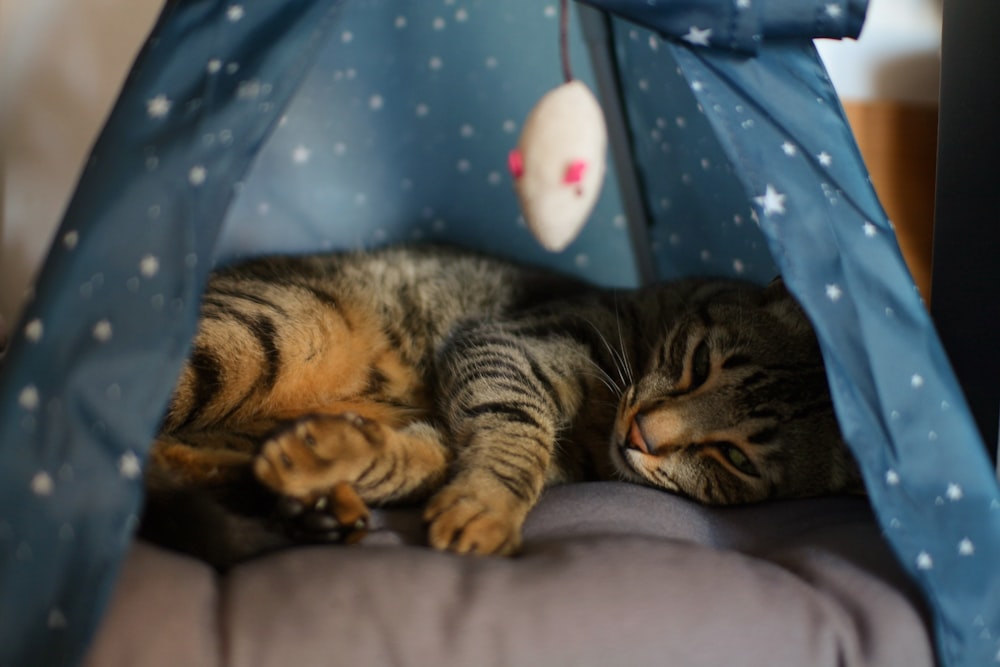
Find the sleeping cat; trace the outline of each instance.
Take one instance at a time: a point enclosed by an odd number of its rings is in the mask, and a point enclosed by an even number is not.
[[[656,487],[709,504],[728,504],[860,490],[859,475],[839,435],[817,342],[805,316],[778,280],[765,288],[723,279],[691,279],[633,291],[597,289],[563,276],[452,249],[420,246],[350,254],[263,258],[215,273],[204,295],[199,329],[151,456],[144,534],[197,554],[221,567],[263,551],[298,541],[354,540],[366,530],[369,506],[422,502],[430,546],[459,553],[508,554],[518,551],[522,523],[546,485],[586,479],[624,480]]]

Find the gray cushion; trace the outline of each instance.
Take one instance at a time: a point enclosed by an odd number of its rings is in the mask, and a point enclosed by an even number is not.
[[[376,512],[376,530],[365,544],[354,547],[301,547],[252,561],[219,578],[201,564],[145,544],[135,545],[88,663],[95,667],[174,665],[280,666],[335,665],[435,665],[488,666],[628,665],[806,667],[861,665],[917,667],[934,665],[926,621],[916,594],[895,564],[862,498],[819,499],[720,509],[706,508],[657,491],[620,483],[588,483],[550,489],[527,522],[523,555],[512,559],[456,557],[411,544],[420,540],[418,515],[413,511]]]

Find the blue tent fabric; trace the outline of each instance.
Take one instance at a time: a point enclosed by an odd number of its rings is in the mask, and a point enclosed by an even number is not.
[[[0,385],[0,666],[75,664],[97,624],[134,527],[146,451],[194,328],[198,295],[212,264],[264,251],[365,246],[417,238],[453,240],[556,266],[611,285],[637,283],[636,253],[650,253],[659,277],[709,272],[765,280],[779,271],[816,323],[841,424],[861,467],[885,538],[925,593],[934,617],[941,663],[958,667],[1000,662],[1000,495],[985,449],[903,262],[811,38],[858,34],[865,2],[590,0],[587,4],[612,12],[613,56],[634,156],[650,226],[648,247],[634,246],[613,177],[582,237],[561,255],[545,255],[520,223],[503,161],[520,121],[544,90],[558,84],[555,7],[524,0],[392,4],[383,0],[177,0],[168,3],[98,141],[15,334]],[[574,67],[583,80],[593,82],[582,34],[573,30]]]
[[[867,7],[867,0],[806,0],[799,2],[769,2],[755,0],[583,0],[586,2],[671,38],[696,46],[725,49],[752,54],[758,51],[762,43],[788,39],[799,41],[805,39],[858,37]]]
[[[818,330],[843,431],[863,469],[867,487],[888,540],[903,563],[925,591],[935,615],[942,664],[988,664],[999,659],[997,639],[1000,580],[996,566],[1000,541],[1000,506],[993,469],[925,309],[900,256],[892,230],[867,181],[867,173],[845,125],[840,107],[811,43],[797,43],[766,49],[753,59],[735,58],[729,54],[669,46],[678,68],[661,76],[682,76],[695,95],[746,190],[746,198],[789,287],[807,309]],[[624,69],[633,77],[653,76],[634,57]],[[621,40],[628,58],[645,40]],[[646,94],[638,84],[631,90]]]
[[[195,305],[211,263],[212,249],[236,181],[273,125],[333,19],[337,2],[257,2],[253,7],[216,2],[180,1],[167,4],[97,143],[48,256],[0,380],[0,442],[4,464],[0,492],[0,665],[75,665],[98,622],[135,524],[141,493],[141,464],[194,329]],[[238,90],[247,73],[275,82],[266,107],[248,107]],[[204,135],[225,129],[234,137],[233,148],[201,141]]]

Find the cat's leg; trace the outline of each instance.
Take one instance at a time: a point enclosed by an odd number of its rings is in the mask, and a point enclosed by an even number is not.
[[[212,499],[238,513],[254,515],[283,529],[285,533],[297,541],[320,542],[342,541],[351,542],[359,540],[367,530],[369,515],[368,507],[351,485],[343,483],[325,486],[308,498],[299,498],[276,489],[274,494],[259,485],[254,473],[254,462],[261,458],[259,451],[274,437],[287,441],[286,433],[296,431],[290,424],[266,420],[248,428],[247,432],[205,431],[161,436],[154,443],[146,475],[147,491],[177,498],[187,490],[196,496]],[[300,433],[302,424],[295,423]]]
[[[561,472],[556,465],[556,446],[561,435],[571,424],[590,389],[586,352],[582,345],[555,332],[542,336],[513,324],[502,328],[492,324],[475,327],[453,338],[439,358],[440,395],[439,404],[448,424],[456,454],[453,479],[429,501],[425,511],[429,542],[436,548],[462,553],[509,554],[519,550],[522,524],[546,483],[560,480]]]
[[[221,485],[244,478],[258,448],[261,434],[274,427],[269,425],[260,429],[260,436],[256,436],[246,433],[236,433],[221,431],[211,431],[188,433],[162,434],[155,440],[150,452],[150,468],[160,475],[170,479],[177,485],[203,487]]]
[[[336,511],[346,484],[365,503],[375,505],[421,499],[440,487],[446,477],[449,461],[449,452],[436,428],[424,422],[414,422],[398,428],[355,414],[313,415],[296,420],[289,427],[274,434],[264,443],[254,463],[254,473],[262,483],[276,493],[309,507],[328,504]]]

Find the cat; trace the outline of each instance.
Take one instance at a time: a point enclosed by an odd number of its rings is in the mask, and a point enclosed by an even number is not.
[[[622,480],[655,487],[708,504],[724,505],[861,490],[860,477],[838,431],[819,348],[807,317],[779,280],[765,287],[728,279],[687,279],[634,290],[601,289],[555,273],[446,247],[395,247],[375,251],[259,258],[214,273],[203,296],[199,328],[149,459],[147,513],[161,518],[142,521],[155,540],[195,553],[222,568],[259,553],[297,542],[359,539],[367,527],[369,506],[421,503],[430,546],[458,553],[511,554],[519,549],[522,523],[546,486],[576,480]],[[194,529],[193,513],[207,528]]]

